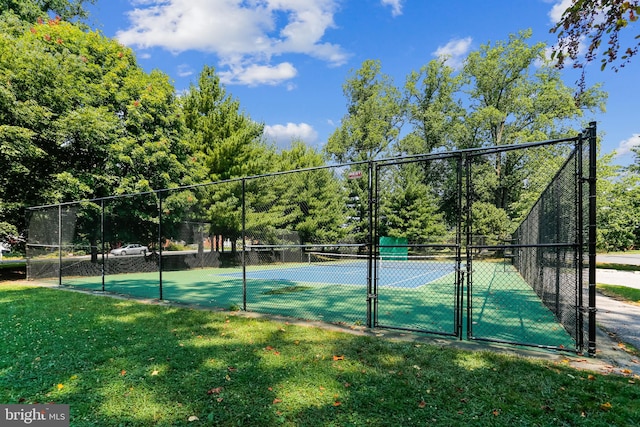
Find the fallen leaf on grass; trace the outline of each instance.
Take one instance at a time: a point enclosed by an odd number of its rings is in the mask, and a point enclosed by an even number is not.
[[[207,391],[207,394],[211,395],[212,394],[220,394],[223,390],[225,388],[221,387],[215,387],[217,388],[212,388]]]
[[[121,369],[120,375],[122,376],[126,375],[126,373],[127,371],[123,369],[122,371]]]
[[[153,376],[157,376],[159,374],[158,370],[153,370],[151,374]]]
[[[335,361],[344,360],[344,355],[339,355],[341,356],[335,355],[333,357],[334,362]]]
[[[612,408],[612,404],[608,402],[607,402],[600,405],[600,409],[604,411],[608,411]]]
[[[282,400],[278,398],[276,398],[273,400],[273,404],[278,404],[282,402]]]
[[[196,416],[193,415],[188,418],[188,422],[198,421],[200,419]]]
[[[419,408],[425,408],[426,406],[426,402],[423,400],[421,400],[418,405]]]
[[[340,406],[341,404],[341,402],[339,401],[335,401],[333,404],[334,407]]]

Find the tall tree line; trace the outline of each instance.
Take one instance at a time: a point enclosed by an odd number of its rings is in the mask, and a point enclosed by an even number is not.
[[[1,1],[0,43],[0,239],[25,233],[24,209],[29,206],[116,195],[149,192],[145,200],[123,198],[109,205],[112,213],[131,212],[129,219],[120,217],[112,226],[121,230],[145,229],[150,239],[157,227],[158,195],[152,190],[173,189],[162,194],[166,236],[178,235],[186,217],[192,224],[207,224],[204,234],[226,236],[235,242],[241,230],[242,184],[234,178],[302,168],[321,168],[329,162],[366,162],[384,157],[513,144],[566,136],[585,125],[587,113],[601,109],[607,97],[598,86],[577,90],[563,84],[558,69],[544,59],[544,44],[529,44],[530,32],[526,30],[503,41],[484,45],[468,56],[461,71],[451,68],[440,58],[409,74],[400,88],[382,70],[381,62],[369,59],[348,76],[343,87],[347,112],[321,153],[297,140],[289,150],[278,151],[263,137],[263,124],[253,121],[221,83],[213,68],[205,66],[197,81],[180,97],[166,75],[159,71],[143,72],[131,50],[81,24],[71,23],[86,18],[85,1]],[[289,229],[296,233],[299,243],[337,241],[351,233],[358,242],[365,238],[368,179],[348,180],[327,168],[288,181],[287,175],[253,181],[246,220],[258,236],[273,236],[275,230]],[[385,170],[380,176],[381,191],[391,194],[380,203],[381,234],[423,241],[448,237],[458,211],[451,162],[442,161]],[[553,149],[481,157],[471,167],[473,182],[473,212],[478,234],[497,237],[506,235],[527,212],[563,156]],[[637,191],[638,161],[625,172],[616,169],[605,156],[600,163],[608,178],[600,184],[602,248],[630,248],[640,243],[637,219],[620,201]],[[95,224],[98,207],[85,208],[83,220]],[[123,231],[111,239],[132,240],[136,235]],[[188,187],[208,181],[226,181],[217,186]],[[88,232],[83,236],[95,246],[97,234]]]

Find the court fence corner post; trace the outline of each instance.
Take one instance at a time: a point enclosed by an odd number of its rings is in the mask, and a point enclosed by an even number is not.
[[[102,254],[101,263],[101,291],[105,293],[105,285],[106,265],[105,248],[106,250],[105,243],[105,206],[104,199],[100,199],[101,207],[101,213],[100,222],[101,256]]]
[[[246,268],[246,178],[242,178],[242,199],[241,203],[242,205],[241,220],[242,224],[241,227],[242,249],[241,255],[242,273],[242,297],[243,311],[247,311],[247,291]]]
[[[368,248],[367,265],[367,327],[371,328],[375,326],[375,300],[377,296],[373,265],[375,252],[374,247],[375,243],[374,216],[373,212],[376,205],[374,189],[374,165],[373,161],[369,161],[368,166],[368,221],[367,244]]]
[[[58,225],[57,223],[58,245],[58,286],[62,286],[62,270],[63,266],[62,249],[62,205],[58,203]]]
[[[588,179],[589,185],[589,219],[588,238],[589,260],[589,321],[588,353],[591,357],[596,355],[596,230],[596,195],[597,173],[596,163],[597,161],[597,148],[596,144],[597,140],[596,122],[591,122],[588,128],[589,150],[589,175]]]
[[[159,282],[159,300],[162,301],[163,299],[163,270],[162,259],[163,255],[162,228],[162,218],[163,214],[162,201],[162,192],[158,192],[158,234],[157,238],[158,246],[158,260]]]

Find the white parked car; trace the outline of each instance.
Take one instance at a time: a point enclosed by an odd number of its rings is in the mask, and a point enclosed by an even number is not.
[[[111,250],[110,253],[115,256],[126,255],[145,254],[148,250],[147,246],[145,246],[138,244],[131,244],[115,249]]]

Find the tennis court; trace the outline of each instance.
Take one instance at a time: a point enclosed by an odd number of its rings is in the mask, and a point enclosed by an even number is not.
[[[548,141],[423,154],[265,174],[187,187],[29,208],[28,278],[53,280],[62,285],[182,303],[266,313],[334,323],[439,334],[459,339],[484,340],[595,352],[595,256],[595,216],[590,214],[595,205],[596,136],[594,123],[579,136]],[[513,200],[489,197],[484,177],[498,162],[525,159],[550,161],[543,174],[535,166],[518,169],[518,183],[533,177],[530,188],[513,188]],[[147,256],[108,257],[110,248],[124,242],[143,243],[155,251]],[[501,209],[514,217],[499,224],[490,221]],[[171,205],[184,197],[195,204]],[[514,208],[521,191],[529,196]]]
[[[267,265],[247,267],[247,279],[262,281],[268,281],[276,283],[302,283],[320,285],[328,284],[348,286],[367,286],[368,257],[364,255],[309,253],[307,262],[278,265]],[[456,266],[455,262],[443,260],[435,260],[431,257],[407,257],[400,259],[378,259],[370,268],[375,268],[379,287],[403,288],[412,289],[428,284],[444,276],[454,273]],[[224,277],[242,278],[242,272],[220,274]]]
[[[243,308],[244,300],[249,311],[350,325],[365,325],[367,321],[367,264],[359,260],[340,260],[337,265],[326,264],[320,265],[294,263],[247,266],[244,274],[241,268],[210,268],[163,272],[162,287],[162,298],[168,301],[227,309]],[[473,337],[504,341],[527,339],[546,347],[573,348],[575,342],[533,290],[512,267],[497,262],[475,262],[473,288],[469,290],[469,317],[463,319],[463,328]],[[379,278],[377,301],[377,326],[384,327],[424,331],[444,335],[454,335],[456,331],[456,311],[457,303],[454,264],[448,261],[412,261],[379,262],[376,267]],[[105,275],[104,291],[137,297],[158,299],[160,294],[157,272]],[[98,291],[102,290],[102,277],[67,277],[64,285]],[[246,274],[246,289],[242,280]]]

